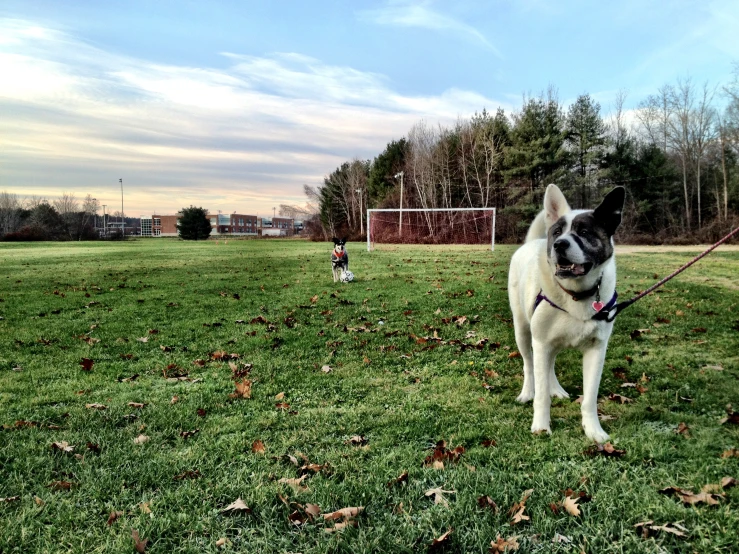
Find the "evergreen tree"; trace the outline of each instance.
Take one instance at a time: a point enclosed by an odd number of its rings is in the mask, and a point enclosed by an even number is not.
[[[207,216],[207,209],[200,207],[195,207],[191,205],[189,208],[184,208],[180,211],[182,215],[177,224],[177,229],[180,237],[184,240],[203,240],[209,237],[212,229],[211,224]]]
[[[589,178],[589,174],[598,169],[604,154],[607,128],[600,116],[600,105],[586,94],[578,97],[575,103],[571,105],[567,115],[565,137],[571,152],[576,185],[580,190],[580,207],[588,207],[590,198],[589,190],[594,184],[593,180]]]
[[[398,183],[394,176],[403,169],[405,161],[405,155],[407,146],[407,142],[404,137],[397,141],[394,140],[387,144],[385,150],[376,157],[372,163],[369,173],[368,187],[369,199],[369,205],[373,207],[379,205],[391,191],[393,191]]]

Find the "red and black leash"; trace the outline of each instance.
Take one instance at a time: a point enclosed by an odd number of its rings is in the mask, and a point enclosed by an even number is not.
[[[626,308],[661,286],[688,268],[739,232],[739,226],[724,237],[693,259],[669,275],[647,289],[630,299],[616,304],[611,308],[607,310],[605,309],[595,314],[592,319],[599,320],[603,320],[609,322],[613,321],[618,314]]]

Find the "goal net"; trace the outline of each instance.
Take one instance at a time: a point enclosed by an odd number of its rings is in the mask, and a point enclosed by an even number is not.
[[[367,247],[369,252],[377,244],[471,244],[490,245],[491,250],[494,250],[495,236],[495,208],[458,208],[454,209],[367,209]]]

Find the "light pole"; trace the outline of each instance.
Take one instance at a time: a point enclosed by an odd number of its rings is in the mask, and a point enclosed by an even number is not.
[[[402,225],[403,203],[403,182],[404,172],[402,171],[394,175],[395,179],[400,178],[400,191],[401,189],[400,198],[400,206],[399,227],[399,236],[402,236]]]
[[[107,238],[107,230],[106,213],[106,209],[107,205],[103,205],[103,236]]]
[[[360,221],[360,234],[364,236],[363,222],[362,207],[363,203],[362,198],[362,189],[356,189],[355,192],[359,195],[360,207],[359,215]]]
[[[123,191],[122,178],[119,180],[121,188],[121,208],[122,230],[122,238],[125,238],[125,221],[123,203]]]

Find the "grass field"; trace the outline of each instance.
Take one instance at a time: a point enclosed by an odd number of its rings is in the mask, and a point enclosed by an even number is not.
[[[0,552],[134,552],[133,529],[148,541],[146,553],[250,552],[341,553],[446,551],[486,553],[494,540],[517,542],[519,552],[736,552],[739,541],[739,489],[718,486],[722,478],[739,476],[739,425],[721,421],[730,402],[739,411],[739,252],[718,252],[622,314],[615,326],[601,384],[603,424],[622,456],[590,455],[579,419],[580,353],[567,351],[558,357],[558,376],[572,400],[554,400],[552,436],[531,436],[532,407],[514,402],[522,381],[505,289],[508,263],[514,247],[500,246],[493,252],[465,247],[391,247],[368,254],[360,243],[348,245],[356,282],[337,286],[330,281],[329,245],[294,241],[237,241],[188,244],[164,239],[121,243],[0,244]],[[688,259],[688,253],[638,252],[618,258],[621,297],[644,288]],[[360,505],[364,510],[339,531],[322,514]],[[243,380],[251,381],[251,398],[233,398],[235,383],[226,353]],[[708,484],[717,484],[700,498],[658,493],[670,485],[697,493]],[[563,505],[567,488],[577,497],[580,515],[571,515]],[[442,439],[449,449],[435,453],[444,468],[423,463]],[[251,511],[222,512],[239,497]],[[532,488],[523,511],[508,512]],[[634,400],[624,404],[607,398],[612,392]],[[452,532],[436,547],[431,543],[451,528]],[[651,531],[633,525],[653,520]],[[426,495],[434,488],[453,492]]]

